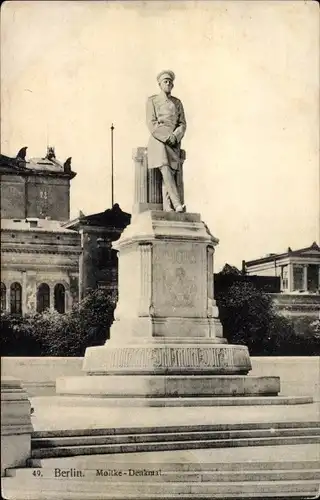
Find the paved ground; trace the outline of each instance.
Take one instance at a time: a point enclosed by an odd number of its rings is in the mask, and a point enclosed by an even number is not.
[[[120,427],[187,425],[224,424],[234,423],[235,424],[261,422],[283,422],[288,421],[297,422],[320,421],[320,403],[282,406],[273,406],[209,407],[173,407],[169,408],[161,407],[134,407],[128,408],[90,407],[54,406],[54,397],[34,397],[31,401],[35,411],[32,417],[33,426],[35,431],[44,430],[51,430]]]

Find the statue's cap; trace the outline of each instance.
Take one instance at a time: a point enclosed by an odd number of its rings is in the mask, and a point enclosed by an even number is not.
[[[165,79],[169,79],[172,81],[176,80],[175,79],[175,75],[173,71],[169,70],[163,70],[157,75],[157,79],[158,83],[160,83]]]

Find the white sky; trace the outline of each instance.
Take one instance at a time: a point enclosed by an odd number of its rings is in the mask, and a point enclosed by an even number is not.
[[[220,243],[216,251],[216,271],[226,262],[240,266],[242,258],[248,260],[269,253],[307,246],[319,238],[319,9],[316,2],[290,1],[174,1],[161,2],[9,1],[1,6],[1,144],[3,153],[13,157],[22,146],[28,146],[28,157],[45,155],[47,143],[55,146],[57,157],[62,160],[72,155],[72,167],[77,173],[71,188],[71,214],[76,217],[80,208],[87,214],[111,208],[110,175],[110,125],[115,123],[115,199],[124,211],[131,211],[133,200],[133,148],[146,145],[148,133],[145,123],[145,103],[148,96],[158,92],[156,74],[163,69],[173,69],[177,75],[173,93],[183,101],[189,127],[182,146],[188,152],[185,167],[185,192],[188,211],[199,212]]]

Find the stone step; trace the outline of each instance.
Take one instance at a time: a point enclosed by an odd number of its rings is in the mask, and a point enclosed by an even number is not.
[[[87,499],[96,500],[112,499],[116,500],[151,499],[182,499],[187,500],[193,498],[209,499],[216,498],[226,499],[243,498],[315,498],[319,491],[319,480],[311,480],[269,481],[235,482],[230,483],[224,482],[157,482],[150,478],[145,478],[145,481],[137,482],[129,481],[125,482],[115,481],[107,481],[103,478],[95,478],[90,480],[76,479],[68,479],[60,480],[50,478],[30,479],[20,483],[14,477],[5,477],[2,482],[2,490],[5,500],[45,500],[62,499],[83,500]]]
[[[85,445],[61,446],[46,448],[32,449],[32,458],[62,457],[69,456],[96,454],[125,453],[129,453],[141,451],[154,451],[192,449],[213,448],[251,446],[286,445],[312,443],[320,443],[320,436],[282,436],[278,437],[246,438],[230,439],[217,439],[180,441],[137,443],[112,444]]]
[[[313,403],[313,397],[309,396],[267,396],[269,395],[261,396],[256,395],[248,396],[203,396],[186,396],[176,397],[172,396],[168,397],[138,397],[140,396],[126,397],[121,396],[115,397],[111,397],[103,395],[102,397],[94,397],[71,395],[52,396],[52,405],[68,407],[109,407],[113,408],[120,407],[124,407],[128,408],[135,407],[206,407],[215,406],[219,407],[223,406],[227,407],[234,406],[263,406],[294,405],[309,404]],[[90,379],[95,377],[78,377]]]
[[[175,425],[159,426],[155,425],[151,426],[121,427],[90,428],[76,429],[41,430],[32,432],[32,438],[39,438],[82,436],[88,435],[92,436],[99,435],[134,434],[147,433],[151,434],[169,432],[175,433],[182,432],[187,432],[226,431],[245,430],[266,429],[270,429],[315,428],[320,429],[320,422],[316,420],[311,421],[291,421],[269,422],[254,422],[215,424],[205,424]]]
[[[44,438],[32,438],[32,449],[72,446],[79,445],[118,444],[137,443],[172,441],[184,441],[195,440],[202,441],[214,439],[220,439],[224,440],[228,439],[249,438],[277,437],[292,436],[320,436],[320,428],[316,427],[307,428],[303,428],[265,429],[218,431],[200,431],[184,432],[140,433],[112,435],[79,436]]]
[[[158,462],[150,459],[150,453],[145,453],[143,462],[137,460],[136,454],[132,460],[131,456],[121,455],[121,461],[118,454],[108,458],[108,463],[109,467],[130,467],[134,464],[142,468],[147,468],[151,466],[166,471],[175,471],[183,473],[188,473],[198,471],[242,472],[246,473],[252,471],[292,471],[297,470],[301,471],[308,470],[316,470],[320,469],[320,458],[316,460],[282,461],[254,461],[250,459],[252,448],[248,450],[248,460],[241,462],[199,462],[201,461],[184,462],[160,461],[160,456]],[[106,459],[105,455],[89,455],[60,458],[29,459],[27,466],[31,468],[37,468],[41,467],[44,472],[46,469],[63,468],[74,468],[99,469],[106,465]],[[10,469],[11,472],[18,470],[24,473],[28,470],[26,469]]]

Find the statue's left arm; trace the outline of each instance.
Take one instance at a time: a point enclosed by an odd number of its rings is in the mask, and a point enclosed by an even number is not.
[[[185,134],[186,130],[186,120],[183,106],[182,102],[179,100],[177,101],[178,121],[177,126],[174,131],[173,134],[176,138],[178,143],[180,143]]]

